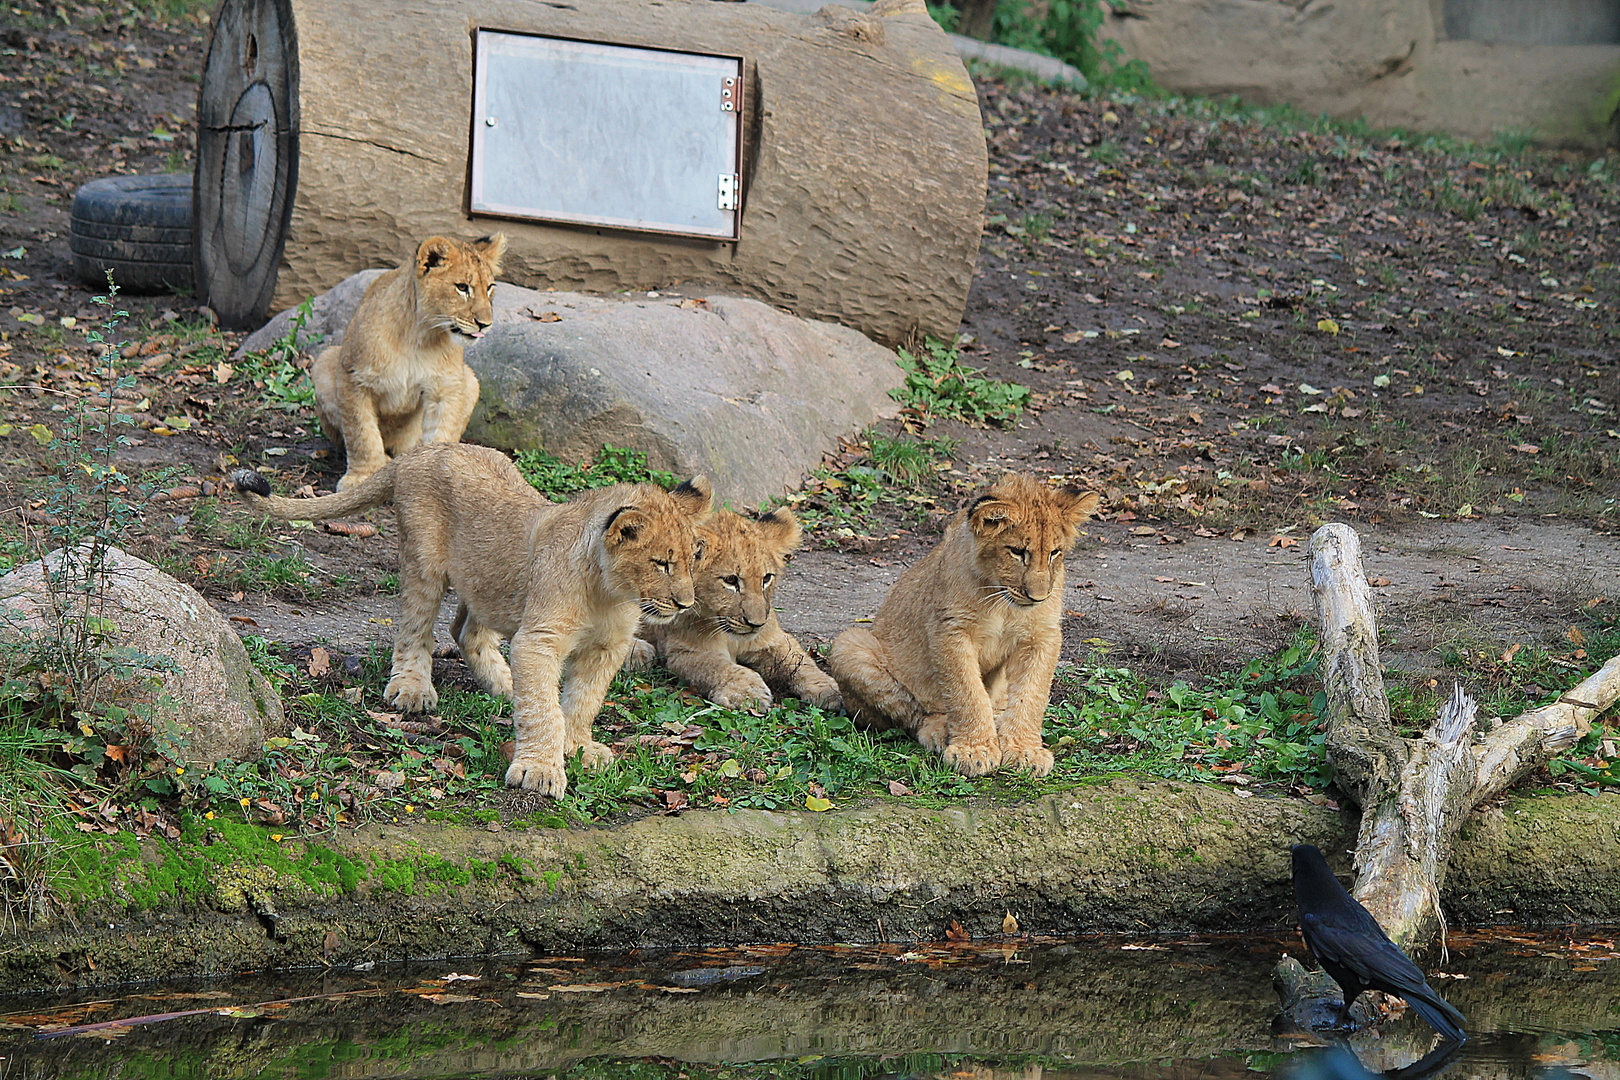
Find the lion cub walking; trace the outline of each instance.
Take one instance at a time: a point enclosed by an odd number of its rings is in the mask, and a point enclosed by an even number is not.
[[[1054,490],[1027,476],[1009,474],[951,520],[939,545],[895,582],[869,629],[853,626],[835,639],[827,660],[853,719],[871,728],[901,727],[968,777],[982,775],[1004,765],[1026,768],[1038,776],[1049,774],[1055,759],[1042,743],[1042,723],[1060,651],[1064,558],[1082,522],[1095,510],[1099,496],[1068,487]]]
[[[492,290],[507,240],[499,233],[470,243],[440,235],[421,242],[412,261],[383,274],[369,284],[339,346],[324,350],[311,366],[318,416],[327,439],[346,452],[346,471],[337,486],[341,492],[383,468],[389,456],[402,454],[420,443],[459,442],[479,397],[479,381],[464,361],[462,339],[477,340],[492,323]]]
[[[776,583],[783,569],[785,556],[799,546],[801,525],[787,508],[780,508],[754,521],[724,509],[696,528],[700,551],[693,564],[695,605],[667,623],[642,627],[627,666],[634,668],[650,664],[655,653],[664,657],[665,667],[707,699],[728,708],[769,708],[774,690],[835,712],[843,707],[836,683],[819,669],[797,640],[781,629],[772,605]]]
[[[269,485],[252,469],[235,470],[230,478],[251,506],[282,519],[323,520],[344,516],[393,499],[399,531],[400,599],[386,701],[405,711],[429,711],[438,703],[431,677],[433,626],[446,586],[454,587],[460,604],[451,630],[472,673],[492,693],[512,695],[516,750],[505,783],[557,797],[566,791],[565,760],[577,751],[591,768],[612,760],[612,750],[592,738],[591,727],[610,681],[629,652],[638,617],[654,624],[668,622],[693,604],[694,525],[709,513],[711,492],[705,478],[695,478],[668,492],[654,484],[623,484],[582,493],[569,503],[553,504],[524,481],[510,460],[496,450],[464,444],[428,444],[402,456],[342,493],[310,499],[268,497]],[[500,639],[510,638],[510,667],[499,651]]]

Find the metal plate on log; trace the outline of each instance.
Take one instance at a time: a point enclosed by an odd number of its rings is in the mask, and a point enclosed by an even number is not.
[[[739,175],[742,58],[578,41],[481,29],[476,33],[469,203],[471,213],[725,239],[738,237],[738,200],[721,197],[715,178]]]

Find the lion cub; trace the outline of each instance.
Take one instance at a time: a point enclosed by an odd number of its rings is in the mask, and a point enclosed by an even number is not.
[[[982,775],[1004,765],[1026,768],[1039,777],[1050,772],[1055,759],[1042,743],[1042,723],[1060,650],[1064,557],[1083,521],[1096,509],[1099,496],[1068,487],[1054,490],[1027,476],[1009,474],[952,519],[939,545],[895,582],[869,629],[854,626],[835,639],[827,660],[853,719],[871,728],[901,727],[968,777]]]
[[[339,492],[380,470],[389,458],[424,442],[459,442],[479,396],[479,381],[464,362],[462,341],[480,338],[493,321],[491,295],[507,239],[500,233],[469,243],[440,235],[421,242],[412,261],[377,277],[367,288],[339,346],[324,350],[311,366],[318,415],[325,437],[347,454],[346,472],[337,485]]]
[[[407,712],[431,710],[438,702],[431,680],[433,627],[446,586],[454,587],[460,604],[451,630],[472,673],[491,693],[512,695],[516,750],[505,783],[559,797],[566,789],[565,760],[577,751],[591,768],[612,760],[612,750],[591,738],[591,726],[612,676],[628,654],[638,617],[654,624],[669,621],[693,605],[694,525],[708,513],[712,493],[701,476],[667,492],[654,484],[623,484],[582,493],[568,503],[554,504],[526,483],[510,460],[496,450],[463,444],[426,444],[398,458],[342,493],[310,499],[271,498],[263,476],[244,468],[230,474],[248,504],[281,519],[328,520],[393,500],[399,532],[399,608],[386,701]],[[510,638],[510,667],[499,651],[500,639]]]
[[[643,667],[660,654],[669,670],[710,701],[731,708],[769,708],[773,689],[828,710],[841,710],[843,701],[835,682],[821,671],[797,641],[781,629],[771,603],[785,557],[799,545],[800,525],[790,511],[782,507],[754,521],[724,509],[696,528],[700,551],[693,563],[695,606],[665,624],[642,626],[626,667]]]

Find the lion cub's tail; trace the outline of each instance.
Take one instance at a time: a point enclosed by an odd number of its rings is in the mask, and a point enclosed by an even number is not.
[[[254,509],[284,520],[327,520],[346,516],[390,501],[393,497],[396,467],[391,463],[353,487],[335,494],[311,498],[290,498],[272,495],[268,481],[254,470],[246,468],[234,469],[228,476],[245,502]]]

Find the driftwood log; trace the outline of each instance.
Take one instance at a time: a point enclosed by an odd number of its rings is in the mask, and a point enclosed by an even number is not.
[[[422,237],[435,233],[479,235],[500,228],[510,237],[502,276],[520,285],[598,293],[690,283],[730,289],[806,316],[834,320],[891,345],[918,331],[944,337],[957,331],[978,250],[987,178],[987,156],[975,90],[950,40],[928,16],[922,0],[882,0],[865,14],[832,4],[812,16],[713,0],[473,0],[432,0],[381,6],[367,0],[221,0],[201,93],[199,146],[210,150],[196,214],[225,232],[247,230],[228,244],[236,259],[215,257],[198,283],[211,298],[250,294],[238,280],[245,254],[284,250],[273,292],[275,306],[289,307],[367,267],[395,265]],[[480,28],[744,57],[741,223],[737,241],[696,240],[599,228],[473,217],[466,211],[473,33]],[[241,303],[218,313],[230,325],[253,324],[265,311]],[[277,133],[286,125],[291,138],[253,142],[243,132]],[[275,200],[292,193],[290,219],[280,221]],[[282,152],[278,160],[243,158],[254,148]]]
[[[1478,718],[1476,704],[1457,686],[1432,726],[1418,738],[1401,737],[1392,724],[1379,661],[1377,626],[1356,532],[1345,524],[1324,524],[1311,538],[1310,578],[1319,629],[1319,670],[1327,700],[1326,748],[1339,787],[1362,808],[1354,859],[1355,883],[1352,893],[1378,920],[1394,942],[1410,952],[1423,948],[1445,931],[1439,898],[1456,834],[1473,809],[1589,732],[1592,720],[1620,697],[1620,657],[1615,657],[1556,702],[1507,721]],[[1319,989],[1296,964],[1292,970],[1279,967],[1276,978],[1286,1009]]]

